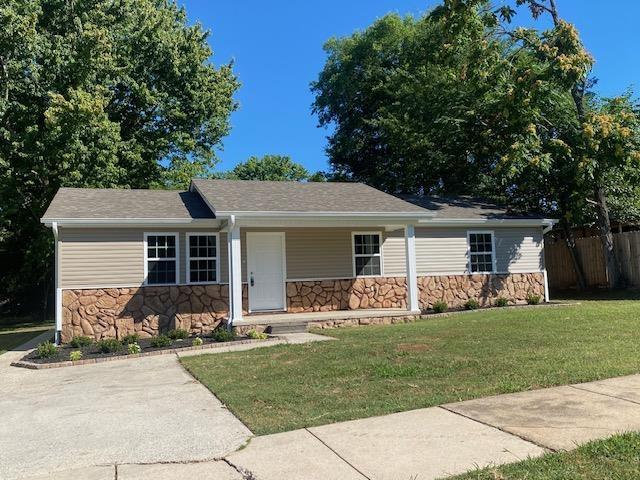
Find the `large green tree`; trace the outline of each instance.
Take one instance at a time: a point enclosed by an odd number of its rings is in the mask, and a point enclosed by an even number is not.
[[[634,194],[637,168],[638,118],[632,96],[601,100],[589,90],[594,85],[588,76],[593,60],[584,48],[574,27],[560,18],[554,1],[516,0],[516,4],[528,6],[535,18],[550,14],[554,27],[547,31],[513,27],[516,12],[508,7],[495,8],[488,0],[445,0],[443,4],[419,19],[389,15],[375,22],[372,26],[349,37],[329,40],[325,47],[329,58],[312,88],[316,96],[313,106],[322,126],[333,126],[327,150],[335,173],[351,179],[364,181],[392,192],[470,194],[499,198],[518,210],[536,211],[561,218],[579,277],[581,272],[570,228],[572,224],[598,220],[612,285],[618,283],[607,206],[607,192],[616,194],[616,206],[633,204],[626,195]]]
[[[309,173],[305,167],[293,161],[289,156],[283,155],[265,155],[261,157],[252,156],[244,162],[238,164],[230,171],[217,175],[222,178],[245,180],[284,181],[300,181],[305,180],[309,177]]]
[[[565,226],[578,209],[583,220],[590,217],[598,225],[610,287],[622,286],[625,282],[621,275],[621,266],[617,258],[612,234],[608,199],[615,195],[617,206],[637,203],[631,200],[636,188],[640,163],[640,119],[631,93],[612,98],[600,98],[588,90],[592,83],[588,76],[594,61],[583,45],[575,27],[561,18],[555,0],[516,0],[517,5],[527,5],[535,19],[548,14],[553,22],[553,29],[541,31],[531,28],[517,28],[511,31],[505,30],[511,42],[512,51],[535,59],[537,68],[514,69],[514,75],[519,81],[513,86],[519,95],[526,96],[540,85],[552,89],[557,99],[563,99],[563,108],[558,110],[557,105],[533,102],[536,121],[531,128],[519,134],[518,146],[502,158],[502,164],[511,172],[521,173],[533,169],[544,175],[548,182],[558,187],[559,213]],[[515,12],[511,9],[504,7],[499,11],[504,19],[510,22]]]
[[[391,192],[435,192],[447,194],[471,193],[475,188],[481,191],[497,157],[489,146],[494,137],[488,125],[495,124],[485,104],[495,103],[493,93],[503,71],[504,41],[487,33],[495,27],[495,15],[483,2],[471,9],[462,2],[447,2],[421,18],[387,15],[365,30],[344,38],[333,38],[326,43],[327,61],[312,89],[316,97],[313,106],[322,126],[333,126],[327,149],[334,172],[339,176],[372,184]]]
[[[215,163],[214,150],[229,130],[228,116],[237,107],[232,95],[239,86],[230,64],[216,67],[210,61],[212,52],[207,42],[208,33],[198,25],[188,25],[185,11],[171,0],[5,0],[0,7],[0,250],[9,251],[11,261],[3,264],[0,273],[0,300],[23,305],[33,286],[51,287],[51,233],[39,224],[39,219],[59,186],[90,187],[147,187],[182,186],[188,177],[207,172]]]

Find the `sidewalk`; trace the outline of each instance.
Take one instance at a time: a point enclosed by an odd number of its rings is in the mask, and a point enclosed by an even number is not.
[[[629,430],[640,430],[640,374],[587,383],[485,398],[395,414],[328,425],[254,438],[246,448],[228,456],[227,460],[236,467],[252,472],[258,480],[282,479],[330,480],[347,479],[359,480],[368,479],[384,480],[397,479],[427,480],[465,472],[474,468],[513,462],[550,451],[573,449],[578,444]]]

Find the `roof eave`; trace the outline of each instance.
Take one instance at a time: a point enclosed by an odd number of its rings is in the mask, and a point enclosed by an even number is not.
[[[61,226],[67,225],[78,226],[106,225],[111,226],[125,225],[129,226],[134,225],[153,225],[164,224],[171,225],[182,224],[186,225],[201,224],[206,224],[218,220],[215,218],[150,218],[52,218],[42,217],[41,222],[46,226],[51,227],[54,222]]]
[[[319,218],[328,217],[333,218],[337,217],[346,218],[394,218],[423,219],[432,218],[435,214],[428,212],[423,213],[419,212],[345,212],[323,211],[314,212],[296,211],[218,211],[215,215],[219,218],[227,218],[232,215],[245,218],[249,217],[262,218]]]
[[[522,226],[550,226],[558,223],[558,220],[545,218],[504,218],[500,219],[494,218],[483,218],[449,219],[436,217],[435,219],[426,219],[418,221],[421,225],[436,226]]]

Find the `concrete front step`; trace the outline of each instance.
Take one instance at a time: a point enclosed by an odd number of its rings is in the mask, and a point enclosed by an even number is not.
[[[270,325],[267,329],[268,333],[275,335],[279,334],[298,333],[303,333],[308,331],[308,322],[291,322],[289,323],[277,323]]]

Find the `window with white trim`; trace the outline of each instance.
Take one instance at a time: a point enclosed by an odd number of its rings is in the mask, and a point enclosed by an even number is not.
[[[175,233],[150,233],[145,234],[146,244],[145,254],[146,270],[146,283],[150,285],[174,284],[178,282],[177,254],[178,250],[178,235]]]
[[[187,267],[188,283],[214,283],[218,282],[218,238],[217,234],[211,234],[187,234]]]
[[[469,262],[469,270],[473,273],[490,273],[494,271],[494,262],[495,258],[493,232],[468,232]]]
[[[382,274],[381,241],[381,235],[378,233],[353,233],[354,263],[354,276],[378,276]]]

